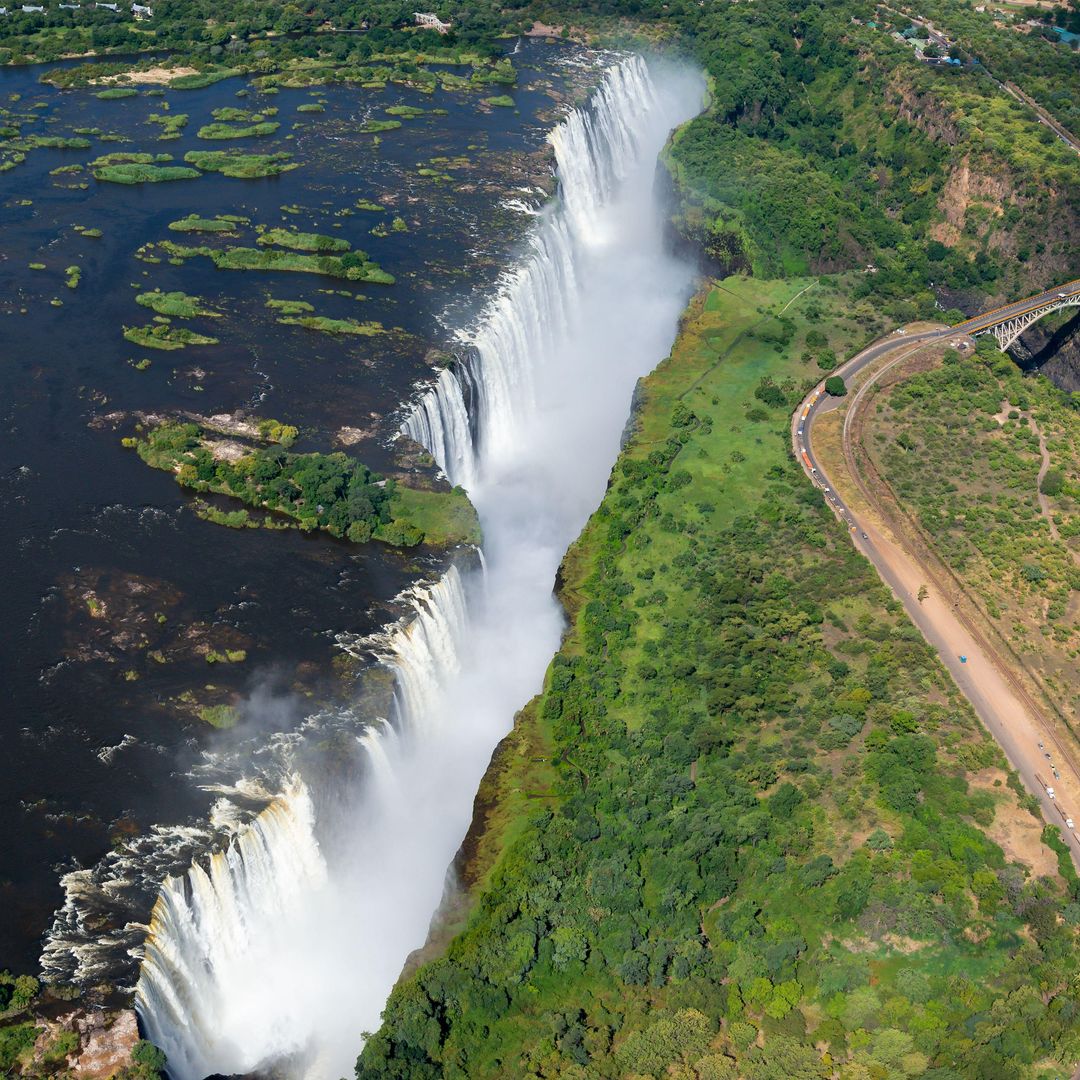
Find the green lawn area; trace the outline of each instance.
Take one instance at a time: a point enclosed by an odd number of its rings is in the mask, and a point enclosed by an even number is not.
[[[479,544],[481,539],[479,522],[474,508],[462,489],[454,489],[453,493],[435,492],[406,487],[398,484],[390,506],[395,519],[404,519],[423,532],[426,543],[437,546],[461,543]]]

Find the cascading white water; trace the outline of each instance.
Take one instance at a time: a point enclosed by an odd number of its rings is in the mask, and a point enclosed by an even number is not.
[[[388,639],[388,650],[380,657],[395,672],[395,703],[399,730],[413,737],[424,735],[431,720],[440,688],[458,673],[460,661],[460,641],[468,620],[464,584],[457,566],[452,566],[438,583],[416,590],[411,600],[415,615],[398,626]]]
[[[184,876],[167,879],[153,910],[136,991],[136,1005],[151,1040],[167,1051],[170,1073],[183,1080],[217,1074],[246,1073],[270,1065],[294,1075],[324,1074],[312,1016],[291,994],[303,989],[309,1002],[322,1001],[320,984],[305,986],[303,974],[318,980],[319,968],[303,959],[335,946],[332,934],[343,920],[342,894],[331,885],[316,830],[316,818],[310,792],[300,777],[293,775],[283,792],[221,852],[212,856],[206,869],[197,862]],[[413,588],[401,598],[413,612],[365,646],[394,672],[395,725],[381,719],[356,738],[369,763],[370,788],[363,794],[363,827],[377,837],[382,824],[402,811],[406,793],[399,781],[403,747],[426,738],[440,688],[458,673],[462,639],[468,623],[464,583],[458,567],[452,565],[438,582]],[[276,971],[287,978],[271,1002],[249,989]],[[259,1037],[248,1041],[254,1023]]]
[[[166,1050],[176,1080],[265,1069],[322,1080],[345,1075],[410,951],[422,944],[444,889],[446,869],[468,826],[475,791],[495,745],[509,728],[515,711],[537,690],[563,627],[551,587],[562,555],[602,495],[637,379],[666,354],[691,285],[692,269],[666,253],[652,183],[656,157],[670,129],[699,110],[703,87],[697,75],[650,68],[636,56],[612,66],[587,107],[573,111],[551,136],[559,170],[560,200],[540,217],[525,252],[466,339],[471,355],[422,393],[403,430],[429,448],[451,480],[467,486],[484,524],[486,575],[462,575],[456,570],[412,595],[413,615],[372,646],[394,675],[395,716],[367,729],[357,740],[371,765],[361,792],[320,793],[315,805],[333,805],[335,822],[315,821],[310,793],[299,780],[206,869],[167,882],[158,901],[136,997],[149,1036]]]
[[[197,863],[186,876],[165,881],[153,915],[139,986],[139,1001],[152,1006],[156,1027],[186,1028],[192,1041],[174,1067],[185,1073],[189,1065],[206,1060],[222,1032],[242,1031],[251,1018],[252,1000],[239,997],[228,999],[205,993],[206,971],[217,971],[223,979],[257,980],[266,968],[281,961],[277,929],[292,922],[312,892],[326,881],[326,866],[314,837],[314,812],[309,793],[297,779],[234,839],[227,851],[212,856],[206,869]],[[283,998],[275,1007],[279,1015],[288,1014],[289,1002]],[[232,1057],[217,1058],[228,1072]],[[259,1015],[258,1021],[275,1022],[272,1016]],[[261,1001],[255,1007],[261,1012],[268,1003]]]
[[[633,170],[656,158],[643,152],[650,135],[650,124],[662,110],[648,67],[640,57],[633,57],[610,69],[588,108],[575,110],[548,136],[556,157],[561,199],[532,234],[530,254],[504,276],[499,292],[475,330],[461,336],[472,350],[463,370],[444,370],[406,418],[402,431],[428,448],[449,478],[472,491],[478,482],[479,455],[501,468],[520,448],[521,418],[537,411],[536,381],[560,369],[568,341],[573,341],[584,295],[577,279],[584,252],[606,249],[624,223],[610,213],[613,195]],[[466,401],[474,396],[475,423],[471,423]],[[474,444],[473,430],[479,431],[483,447]]]

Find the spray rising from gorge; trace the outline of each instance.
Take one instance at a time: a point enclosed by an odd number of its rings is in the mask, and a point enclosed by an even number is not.
[[[561,635],[562,617],[551,587],[563,553],[601,497],[637,379],[667,353],[692,281],[692,269],[666,253],[653,184],[656,157],[671,129],[700,108],[702,85],[691,73],[649,67],[635,56],[613,66],[588,105],[571,113],[552,134],[561,198],[539,221],[524,258],[510,271],[467,340],[466,357],[423,392],[403,431],[430,449],[450,479],[467,487],[484,524],[486,573],[463,567],[412,593],[413,614],[368,647],[394,675],[393,711],[385,721],[357,725],[356,753],[365,764],[364,782],[341,792],[294,775],[278,798],[220,854],[162,887],[145,950],[136,999],[148,1036],[166,1050],[176,1080],[275,1068],[286,1075],[332,1078],[350,1073],[364,1030],[371,1030],[408,953],[422,944],[444,891],[446,870],[469,824],[474,794],[496,743],[508,731],[515,711],[536,691]]]

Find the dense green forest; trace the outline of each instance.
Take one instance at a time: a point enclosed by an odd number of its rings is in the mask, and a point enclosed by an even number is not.
[[[523,31],[537,18],[590,41],[655,45],[700,64],[710,76],[712,100],[705,114],[682,131],[666,157],[680,200],[678,224],[729,269],[748,268],[760,275],[800,274],[875,264],[879,271],[865,286],[892,318],[901,321],[955,307],[968,310],[1080,274],[1080,249],[1070,240],[1080,228],[1080,171],[1075,153],[989,75],[1014,81],[1067,124],[1075,121],[1080,54],[1040,35],[1020,33],[954,0],[936,0],[924,13],[962,43],[960,67],[929,67],[890,35],[906,18],[866,0],[756,0],[751,4],[700,3],[696,0],[519,0],[437,4],[433,10],[453,25],[446,36],[414,27],[411,4],[325,0],[303,5],[181,0],[163,7],[150,22],[117,24],[112,12],[54,10],[31,16],[14,13],[0,23],[0,63],[85,51],[173,49],[173,63],[194,65],[200,73],[177,80],[173,87],[197,86],[235,72],[251,72],[264,87],[346,80],[373,86],[392,80],[423,89],[473,89],[515,80],[504,37]],[[69,87],[126,67],[105,57],[103,62],[54,70],[48,78]],[[473,66],[468,77],[437,65],[443,60]],[[15,132],[11,152],[26,153]]]
[[[1037,812],[933,655],[789,457],[788,412],[814,377],[804,364],[757,334],[802,285],[738,279],[713,290],[691,311],[672,357],[646,380],[636,434],[616,464],[608,494],[564,564],[562,595],[573,621],[544,686],[498,754],[477,802],[486,827],[464,872],[479,900],[445,954],[400,983],[357,1065],[358,1080],[508,1077],[677,1077],[681,1080],[923,1077],[946,1080],[1056,1076],[1080,1054],[1080,994],[1076,981],[1080,892],[1072,863],[1042,844]],[[788,311],[804,335],[808,313],[828,327],[833,309],[811,294]],[[1030,837],[1023,851],[1004,851],[995,838],[1005,821]],[[1052,828],[1042,838],[1064,852]]]
[[[740,251],[756,273],[792,273],[876,263],[880,272],[865,284],[898,321],[933,313],[944,292],[976,307],[983,297],[1022,293],[1078,269],[1076,246],[1056,236],[1055,220],[1075,229],[1080,202],[1080,170],[1074,153],[977,69],[930,69],[882,31],[851,24],[852,6],[813,5],[795,9],[779,0],[764,0],[748,10],[744,5],[709,6],[689,45],[713,77],[713,106],[681,132],[667,159],[688,203],[683,212],[692,230],[721,254]],[[771,55],[777,61],[766,68],[747,62],[747,55]],[[1080,60],[1072,56],[1071,88],[1080,81]]]

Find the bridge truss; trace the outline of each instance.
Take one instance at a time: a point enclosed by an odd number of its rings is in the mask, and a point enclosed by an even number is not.
[[[1080,307],[1080,293],[1073,293],[1070,295],[1054,297],[1042,304],[1002,321],[973,332],[973,336],[989,333],[994,335],[1002,352],[1012,346],[1027,329],[1047,314],[1068,307]]]

